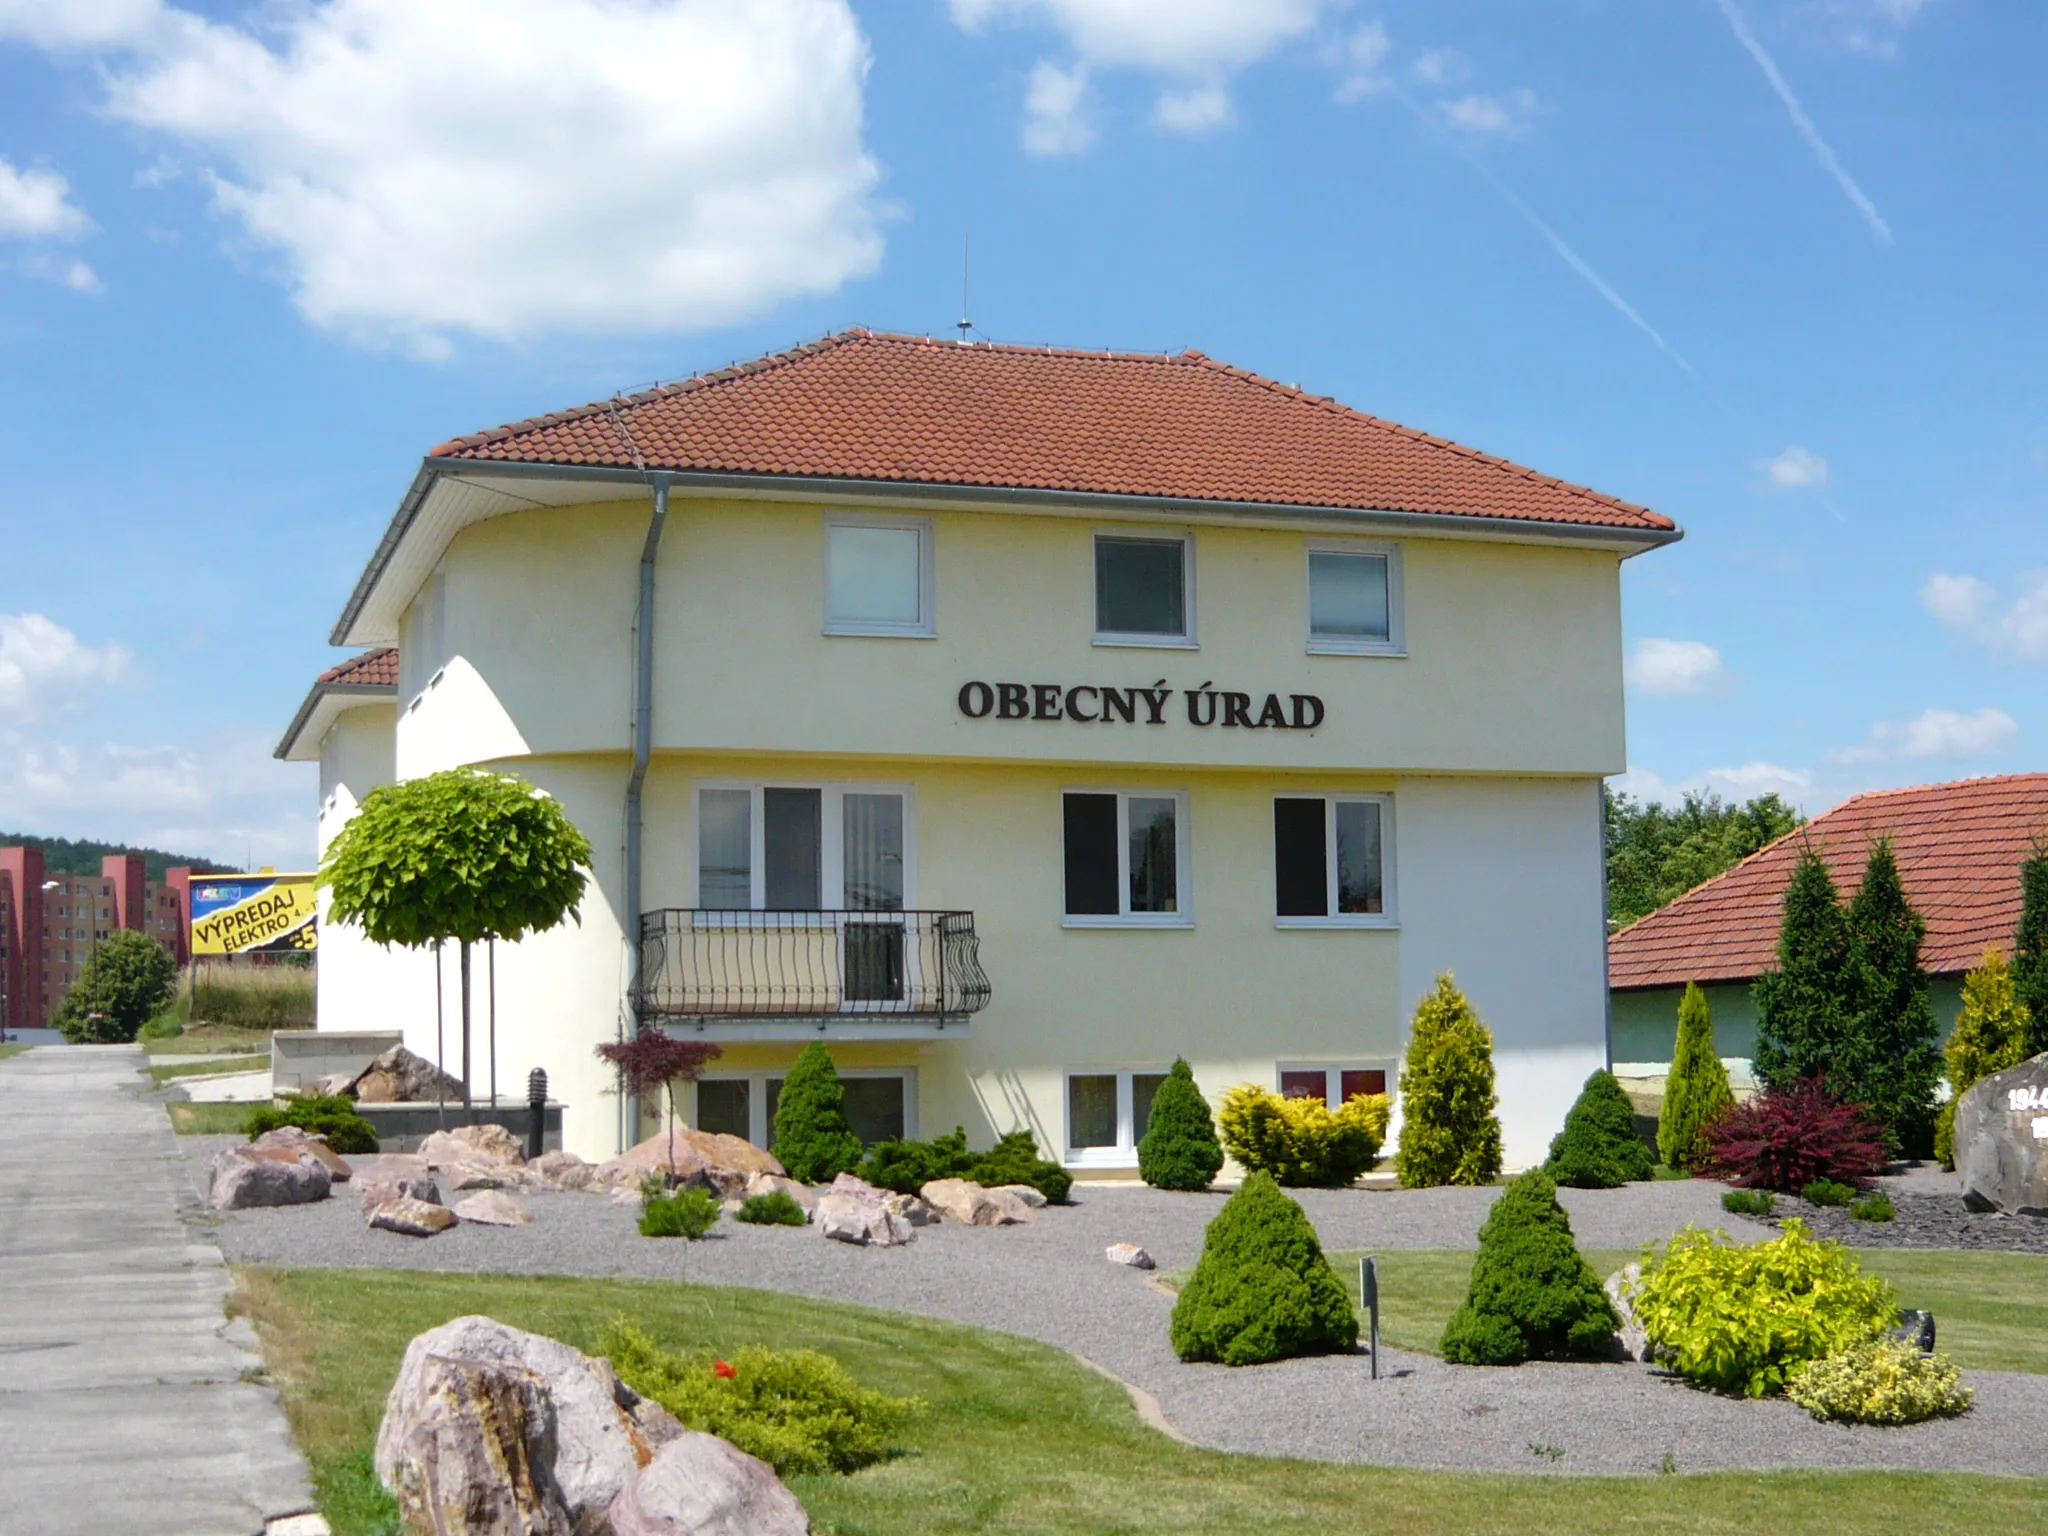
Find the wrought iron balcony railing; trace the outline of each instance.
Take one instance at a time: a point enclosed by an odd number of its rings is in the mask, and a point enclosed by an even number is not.
[[[932,1023],[942,1028],[986,1007],[991,988],[979,960],[972,912],[915,911],[662,909],[643,914],[635,1000],[640,1018],[706,1022],[881,1019]]]

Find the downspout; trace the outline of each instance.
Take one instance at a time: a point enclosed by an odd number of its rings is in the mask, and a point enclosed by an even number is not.
[[[668,510],[670,476],[657,472],[648,476],[653,489],[653,509],[640,560],[633,685],[632,761],[625,798],[624,907],[635,996],[635,1023],[638,1027],[637,988],[641,955],[642,873],[642,808],[644,784],[650,758],[654,655],[653,625],[656,584],[656,560]],[[620,1094],[619,1150],[626,1151],[633,1108],[628,1095]]]

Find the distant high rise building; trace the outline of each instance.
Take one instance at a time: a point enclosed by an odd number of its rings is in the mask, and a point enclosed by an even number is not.
[[[9,1031],[47,1026],[96,945],[118,930],[147,932],[164,944],[181,965],[189,959],[189,866],[170,869],[162,886],[146,879],[144,858],[137,854],[106,856],[98,875],[46,872],[43,850],[31,846],[0,847],[0,1023]]]

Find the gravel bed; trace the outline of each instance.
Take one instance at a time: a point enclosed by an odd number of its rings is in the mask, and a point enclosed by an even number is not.
[[[1164,1269],[1191,1267],[1222,1196],[1169,1195],[1141,1187],[1078,1185],[1072,1207],[1046,1209],[1032,1226],[987,1230],[940,1224],[901,1249],[862,1249],[821,1240],[813,1230],[724,1224],[698,1244],[640,1238],[633,1207],[590,1195],[529,1194],[535,1226],[508,1230],[466,1224],[426,1241],[367,1229],[351,1192],[312,1207],[227,1213],[218,1236],[231,1264],[639,1277],[755,1287],[941,1318],[1036,1338],[1086,1358],[1152,1394],[1179,1432],[1211,1448],[1261,1454],[1442,1469],[1625,1474],[1717,1468],[1858,1467],[2038,1474],[2048,1435],[2048,1377],[1969,1372],[1978,1408],[1964,1419],[1891,1430],[1820,1425],[1786,1401],[1752,1403],[1695,1391],[1646,1366],[1529,1365],[1511,1371],[1457,1368],[1430,1357],[1383,1350],[1381,1381],[1372,1381],[1363,1356],[1294,1360],[1248,1370],[1181,1364],[1167,1343],[1172,1297],[1142,1273],[1104,1262],[1106,1244],[1140,1242]],[[1469,1248],[1497,1190],[1302,1192],[1302,1202],[1331,1249]],[[1770,1229],[1720,1212],[1718,1184],[1673,1181],[1613,1191],[1563,1191],[1582,1244],[1630,1249],[1694,1220],[1757,1236]],[[195,1182],[220,1138],[186,1138]]]
[[[1931,1163],[1912,1165],[1875,1181],[1891,1198],[1896,1216],[1888,1223],[1856,1220],[1845,1207],[1815,1207],[1802,1199],[1781,1197],[1771,1220],[1778,1225],[1791,1216],[1805,1221],[1814,1234],[1857,1246],[1879,1248],[1946,1249],[2048,1253],[2048,1219],[1969,1210],[1965,1205],[1959,1176]]]

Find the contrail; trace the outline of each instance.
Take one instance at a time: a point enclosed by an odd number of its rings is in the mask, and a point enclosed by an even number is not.
[[[1786,109],[1795,127],[1864,218],[1881,243],[1892,244],[1894,237],[1892,231],[1874,204],[1841,164],[1832,149],[1822,138],[1772,59],[1750,31],[1732,0],[1716,0],[1737,39],[1756,61]]]

